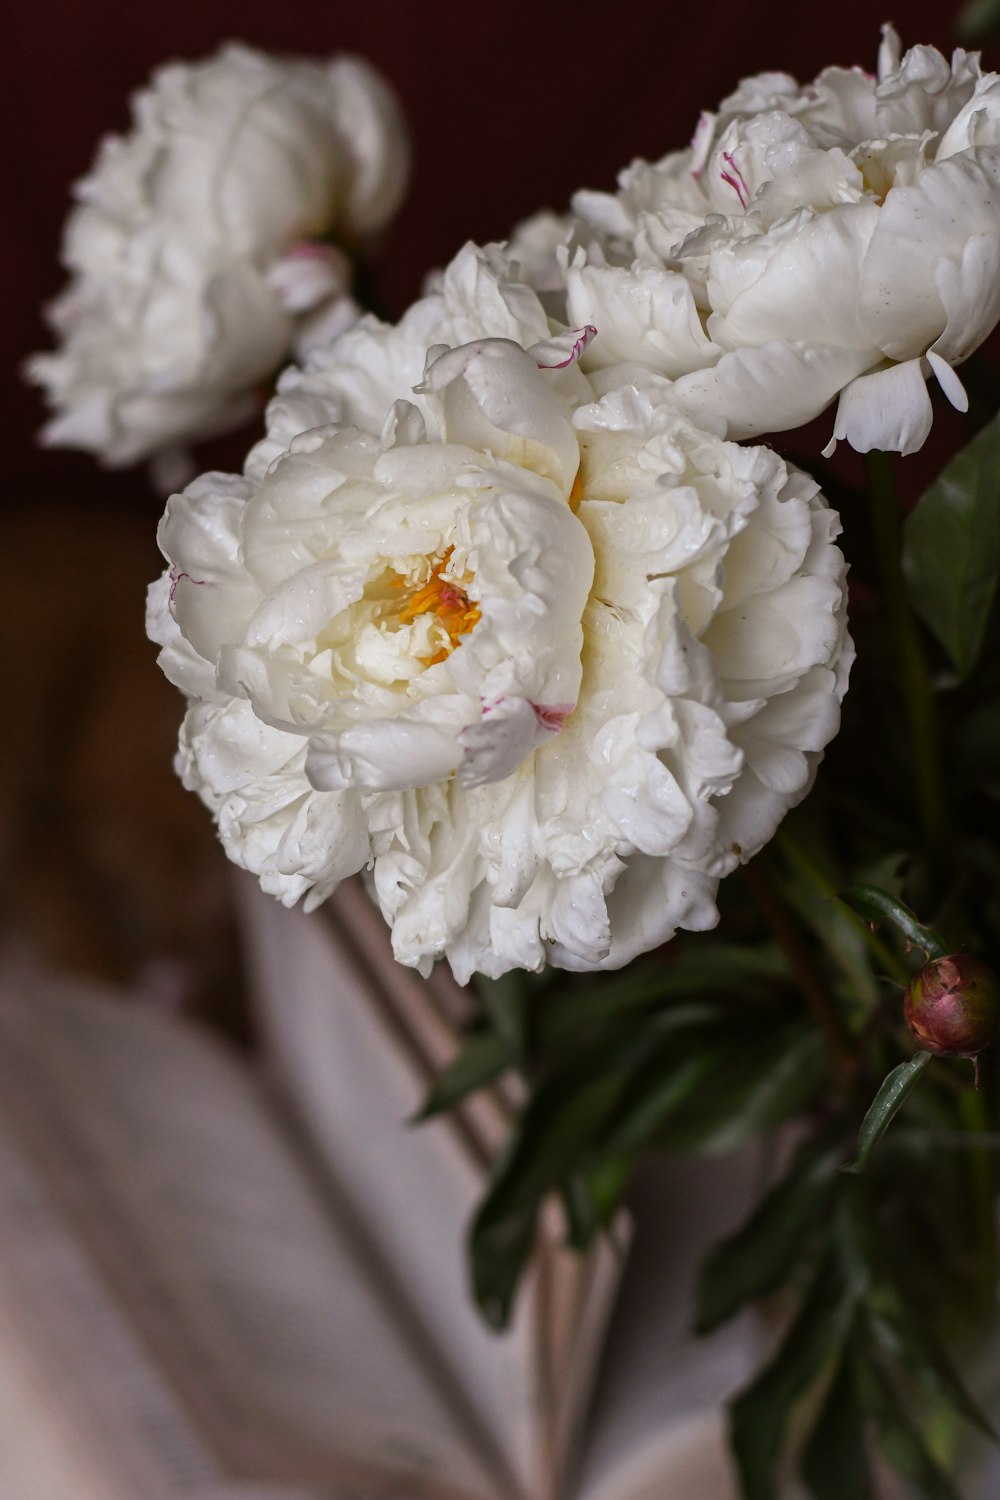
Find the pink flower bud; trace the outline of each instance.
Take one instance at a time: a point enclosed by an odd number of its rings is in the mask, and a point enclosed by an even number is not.
[[[956,954],[928,962],[913,978],[904,999],[904,1015],[910,1030],[924,1048],[938,1055],[974,1057],[992,1043],[1000,1012],[1000,983],[994,970],[980,959],[964,954]]]

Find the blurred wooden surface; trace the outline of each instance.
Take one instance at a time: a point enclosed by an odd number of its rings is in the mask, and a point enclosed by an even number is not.
[[[227,864],[205,808],[177,781],[171,766],[184,699],[161,675],[143,628],[144,588],[163,566],[155,545],[155,511],[143,504],[129,508],[65,502],[7,512],[0,556],[0,651],[4,704],[0,752],[0,888],[5,938],[28,943],[60,968],[137,985],[156,1003],[210,1012],[224,1021],[237,1018],[239,993]]]

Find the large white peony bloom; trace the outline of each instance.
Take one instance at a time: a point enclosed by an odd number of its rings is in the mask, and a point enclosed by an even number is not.
[[[785,74],[767,74],[746,80],[715,114],[703,115],[691,146],[652,165],[637,161],[622,175],[617,195],[580,192],[573,206],[594,240],[570,256],[566,272],[569,319],[599,325],[602,336],[590,353],[591,366],[633,359],[675,379],[675,397],[693,419],[741,438],[791,428],[819,414],[840,393],[834,433],[862,452],[874,448],[911,452],[923,445],[932,421],[925,377],[932,371],[949,399],[962,410],[968,403],[954,367],[976,349],[1000,318],[1000,76],[980,74],[977,56],[957,50],[950,64],[932,47],[914,47],[901,58],[896,33],[886,27],[876,79],[858,70],[828,69],[804,89]]]
[[[785,811],[803,796],[836,725],[850,661],[839,523],[810,480],[765,448],[743,448],[698,430],[674,406],[668,380],[633,368],[583,376],[577,359],[592,329],[552,334],[539,301],[497,251],[466,248],[396,329],[367,318],[305,372],[289,371],[270,412],[271,430],[240,477],[208,473],[169,501],[159,535],[170,568],[150,593],[149,628],[166,674],[190,696],[178,760],[184,779],[214,811],[227,852],[285,902],[320,903],[340,880],[367,864],[400,961],[423,968],[446,954],[459,978],[551,963],[578,969],[618,966],[675,932],[714,924],[717,881],[770,838]]]
[[[350,261],[342,246],[353,247],[380,229],[399,206],[407,175],[408,141],[398,106],[385,81],[365,63],[347,56],[326,62],[271,57],[231,44],[206,61],[162,67],[133,101],[134,125],[130,135],[105,139],[92,173],[75,188],[79,203],[67,222],[63,255],[73,279],[49,312],[63,347],[30,360],[27,371],[45,390],[56,413],[43,432],[44,442],[90,449],[112,466],[124,465],[227,428],[256,409],[255,387],[273,377],[296,345],[341,327],[349,313]]]

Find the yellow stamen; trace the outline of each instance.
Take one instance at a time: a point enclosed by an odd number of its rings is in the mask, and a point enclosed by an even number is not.
[[[583,484],[581,476],[578,470],[572,487],[568,502],[570,509],[575,513],[583,497]]]
[[[450,546],[442,558],[434,564],[429,581],[412,594],[399,612],[400,623],[409,624],[422,614],[433,613],[442,624],[449,635],[449,646],[424,660],[426,665],[433,665],[445,659],[458,643],[458,638],[473,629],[480,619],[480,610],[457,583],[442,576],[448,566],[453,550]]]

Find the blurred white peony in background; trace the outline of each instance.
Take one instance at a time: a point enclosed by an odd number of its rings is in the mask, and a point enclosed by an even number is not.
[[[31,359],[28,375],[44,388],[54,414],[42,434],[45,443],[89,449],[111,466],[127,465],[237,425],[260,405],[260,388],[293,354],[340,331],[358,314],[350,299],[351,251],[382,229],[400,205],[408,173],[408,139],[398,104],[384,79],[364,61],[344,56],[330,62],[268,57],[241,45],[228,45],[206,61],[164,66],[133,100],[134,123],[129,135],[105,139],[92,172],[75,189],[79,201],[65,228],[64,259],[72,278],[49,312],[61,348]]]
[[[285,902],[320,903],[341,879],[367,865],[400,961],[423,968],[445,954],[460,978],[552,963],[575,969],[618,966],[684,928],[713,926],[717,881],[761,846],[808,788],[823,748],[836,731],[850,660],[839,524],[811,481],[765,448],[742,448],[696,429],[676,405],[667,379],[631,367],[583,375],[578,360],[593,330],[553,330],[538,299],[499,250],[467,247],[396,328],[366,317],[304,370],[286,372],[244,476],[206,474],[169,502],[159,536],[170,567],[150,594],[149,627],[165,672],[190,697],[178,762],[185,781],[214,811],[227,852]]]

